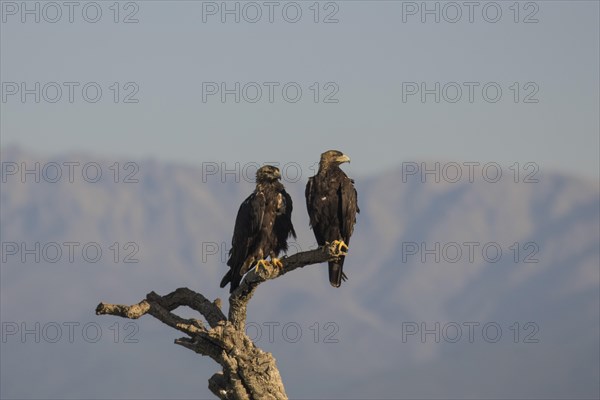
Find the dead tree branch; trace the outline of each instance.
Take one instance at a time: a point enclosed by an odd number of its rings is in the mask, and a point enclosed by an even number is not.
[[[180,288],[164,296],[151,292],[141,302],[131,305],[120,305],[101,303],[96,308],[96,315],[112,315],[135,320],[146,314],[151,315],[165,324],[188,335],[175,340],[175,343],[202,355],[209,356],[223,367],[223,371],[215,374],[209,379],[209,389],[220,399],[242,400],[259,399],[288,399],[273,356],[255,346],[245,333],[247,305],[258,285],[267,280],[274,279],[299,268],[336,259],[339,255],[334,246],[325,246],[314,250],[299,253],[281,259],[283,268],[269,267],[258,270],[254,269],[247,274],[241,284],[231,295],[229,299],[230,306],[228,319],[221,310],[219,298],[212,302],[202,295],[187,288]],[[195,319],[185,319],[171,312],[180,306],[187,306],[199,312],[208,324],[208,328],[202,321]]]

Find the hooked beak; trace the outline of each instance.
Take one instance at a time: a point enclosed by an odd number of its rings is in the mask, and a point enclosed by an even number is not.
[[[336,162],[341,163],[339,164],[346,162],[350,163],[351,160],[347,155],[343,154],[343,155],[336,158]]]

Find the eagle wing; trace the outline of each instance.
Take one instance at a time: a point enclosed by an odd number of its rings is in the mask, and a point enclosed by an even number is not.
[[[339,184],[336,192],[338,203],[338,214],[338,232],[344,242],[349,245],[351,236],[353,231],[356,220],[356,213],[360,212],[357,202],[357,193],[354,187],[354,181],[348,177],[340,169],[340,173],[336,179]],[[329,279],[332,286],[339,287],[342,281],[347,280],[347,276],[343,271],[343,266],[345,257],[341,256],[338,261],[329,261]]]
[[[241,269],[253,248],[259,241],[259,237],[266,207],[264,193],[258,193],[253,193],[241,204],[237,214],[232,241],[232,247],[229,253],[229,259],[227,263],[231,270],[223,277],[220,287],[225,287],[230,281],[232,285],[232,290],[239,285],[242,277],[246,272]]]
[[[319,208],[315,200],[316,190],[316,186],[315,179],[319,179],[315,176],[309,178],[306,186],[305,193],[306,202],[307,210],[309,217],[309,222],[310,226],[313,230],[318,245],[324,245],[326,241],[325,234],[322,227],[319,223],[323,218],[322,213],[323,215],[324,210]]]
[[[314,226],[314,220],[313,197],[313,193],[314,177],[310,177],[308,180],[305,190],[305,197],[306,201],[307,211],[309,215],[309,220],[310,226]]]
[[[349,244],[350,238],[353,232],[354,226],[356,222],[356,214],[360,212],[357,201],[357,192],[354,186],[354,181],[346,176],[342,178],[338,193],[340,204],[340,232],[342,237],[346,244]]]

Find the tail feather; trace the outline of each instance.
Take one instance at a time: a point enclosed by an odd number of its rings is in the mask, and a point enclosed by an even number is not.
[[[336,288],[341,286],[342,280],[346,280],[347,278],[343,271],[343,267],[344,259],[342,258],[338,261],[333,261],[328,263],[329,267],[329,280],[331,285]]]
[[[220,283],[220,287],[223,288],[229,283],[231,282],[231,280],[232,270],[230,269],[224,276],[221,281]]]
[[[223,288],[229,283],[230,284],[230,288],[229,290],[231,294],[239,285],[241,280],[241,277],[240,277],[236,279],[233,278],[233,271],[230,269],[221,280],[220,287]]]

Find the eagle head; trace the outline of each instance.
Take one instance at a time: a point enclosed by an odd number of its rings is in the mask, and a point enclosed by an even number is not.
[[[329,150],[321,154],[320,165],[326,167],[332,165],[338,166],[343,163],[350,162],[350,158],[348,156],[337,150]]]
[[[256,175],[256,182],[258,183],[269,182],[273,182],[278,180],[282,177],[280,171],[277,167],[270,165],[265,165],[258,169]]]

